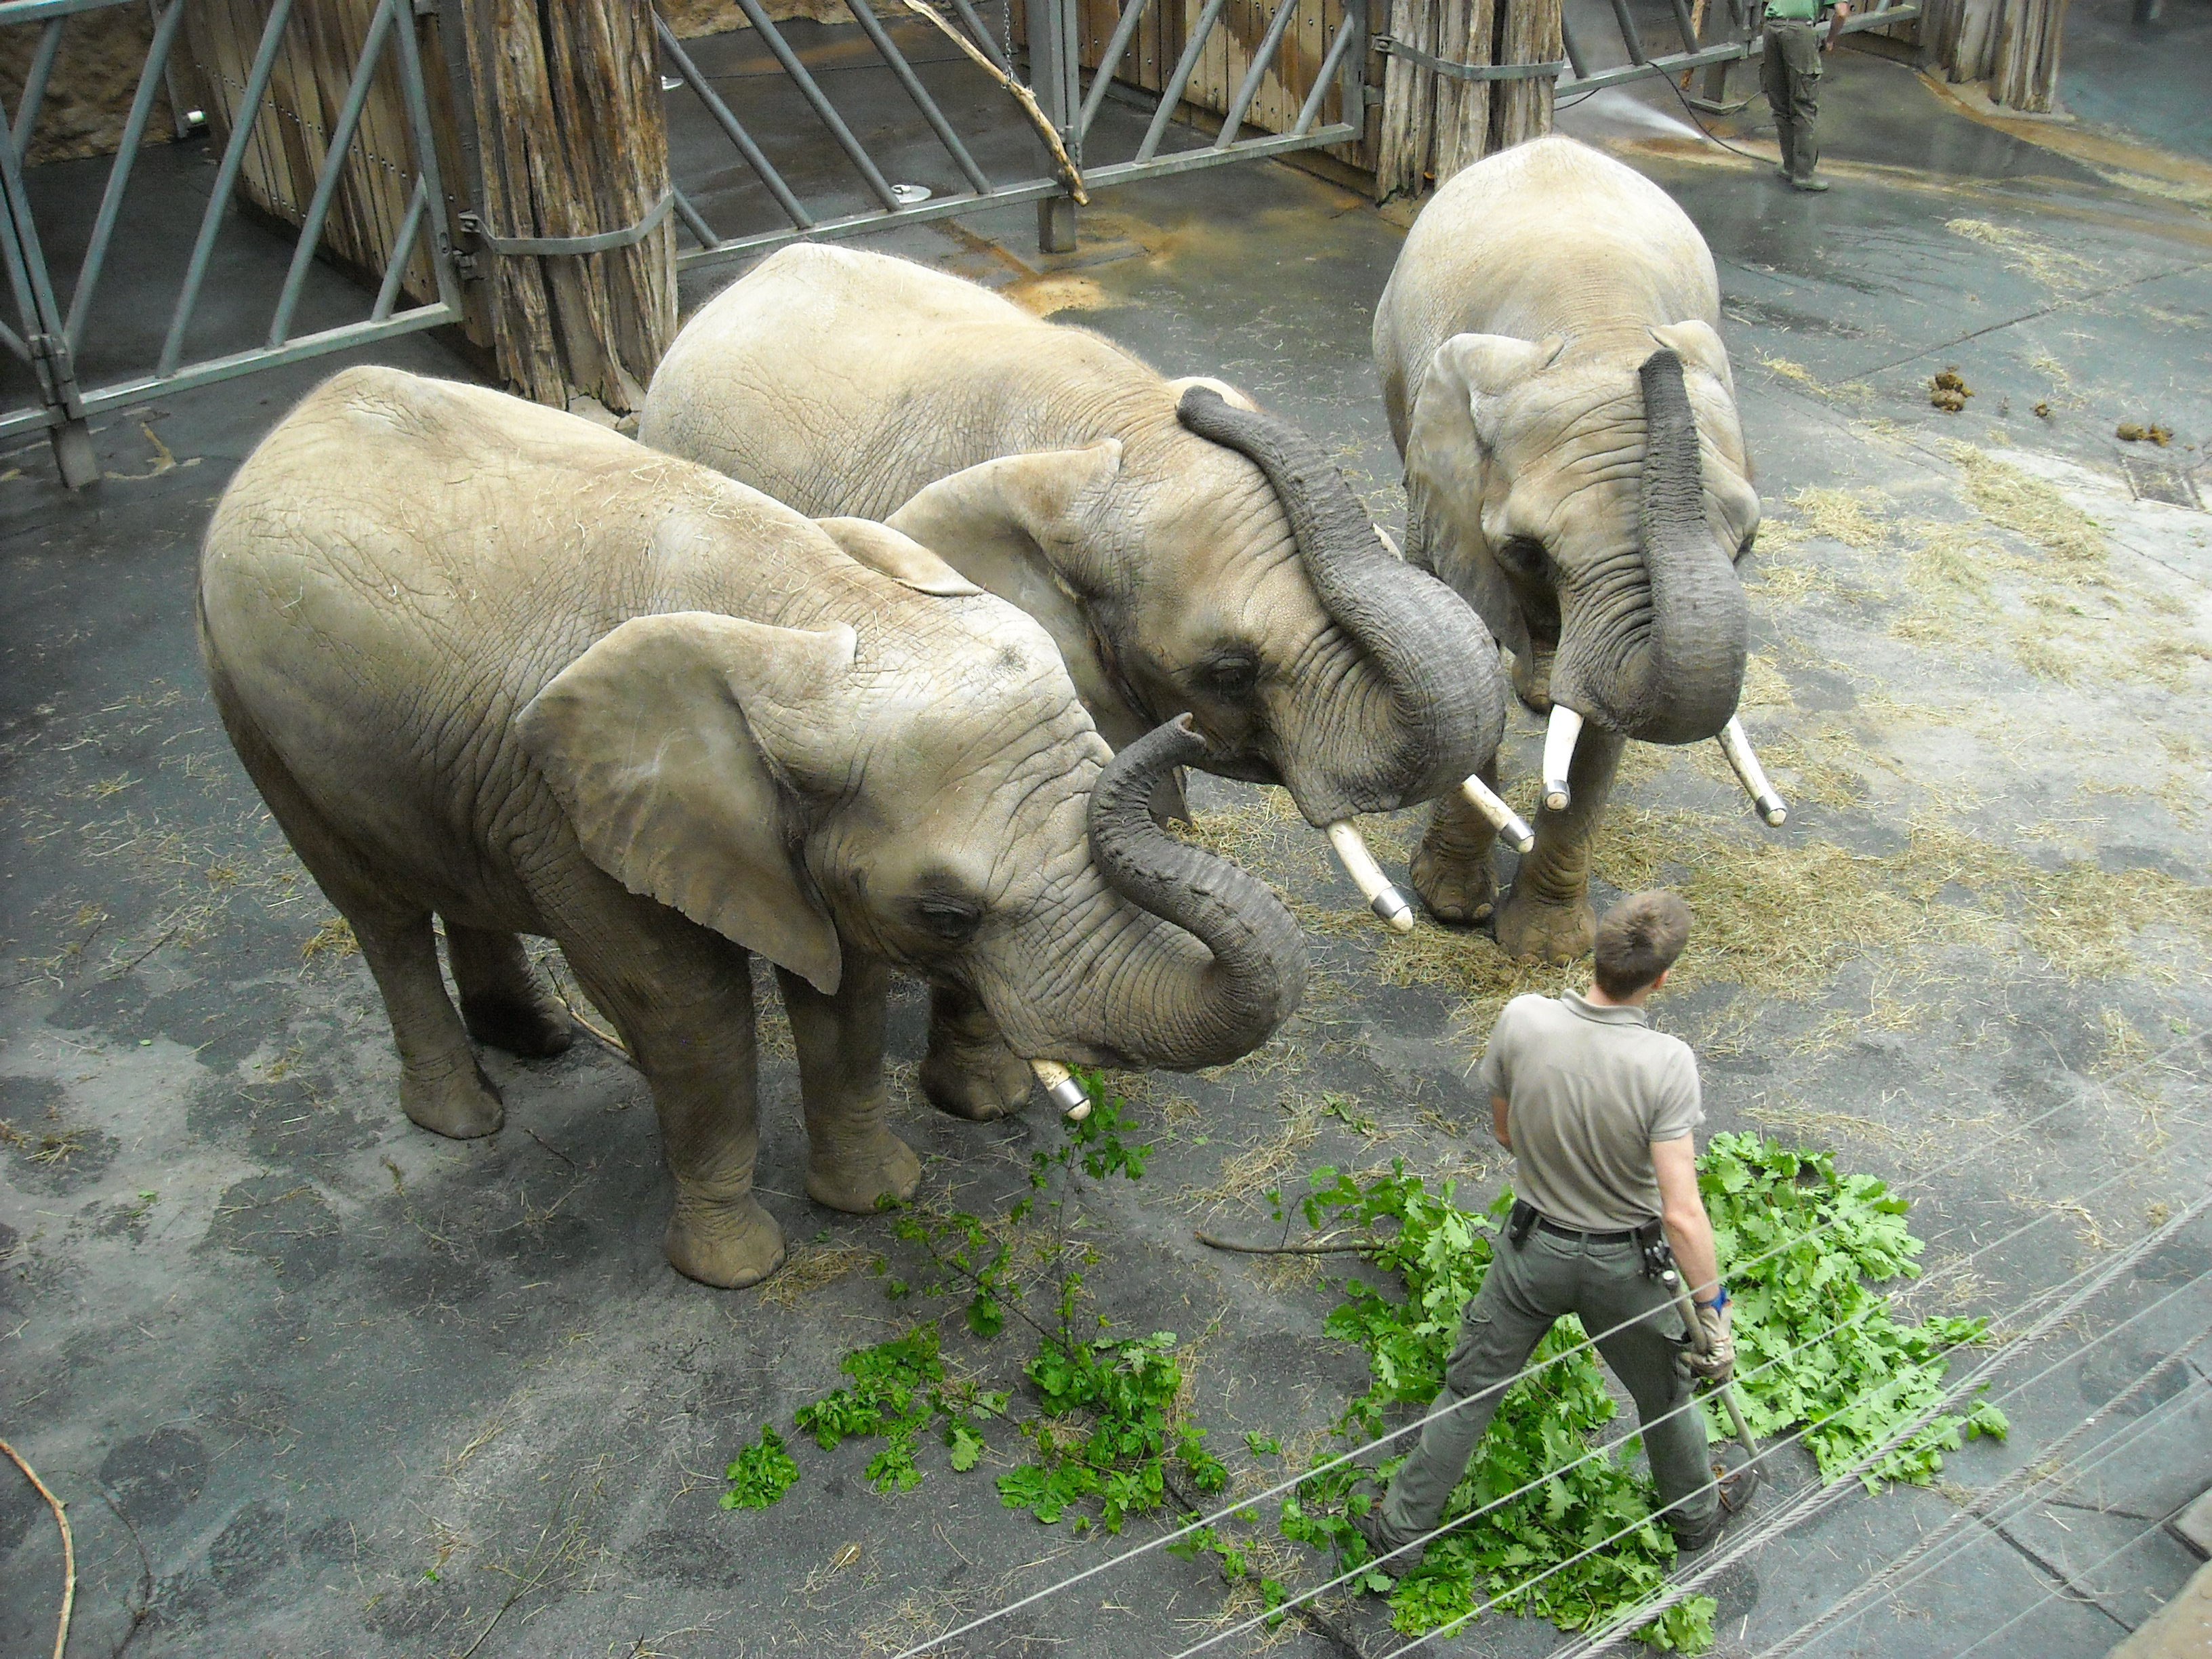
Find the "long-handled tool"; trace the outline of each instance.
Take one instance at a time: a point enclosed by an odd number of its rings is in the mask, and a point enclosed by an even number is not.
[[[1697,1350],[1701,1355],[1711,1352],[1711,1340],[1697,1314],[1686,1285],[1677,1270],[1670,1266],[1662,1273],[1662,1280],[1672,1294],[1682,1315]],[[1723,1380],[1714,1387],[1727,1412],[1736,1436],[1749,1457],[1755,1460],[1761,1455],[1756,1442],[1749,1430],[1730,1384]]]

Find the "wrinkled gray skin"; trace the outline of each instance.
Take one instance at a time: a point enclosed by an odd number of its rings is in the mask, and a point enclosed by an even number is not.
[[[895,966],[961,989],[1026,1056],[1184,1069],[1227,1062],[1261,1042],[1298,1000],[1305,963],[1297,925],[1259,883],[1127,812],[1091,811],[1093,790],[1141,796],[1202,744],[1172,728],[1111,757],[1043,630],[902,535],[859,520],[814,523],[744,487],[567,416],[476,388],[356,368],[312,392],[239,470],[207,532],[199,591],[204,652],[216,703],[244,763],[312,874],[351,924],[386,1002],[402,1062],[401,1104],[416,1124],[458,1138],[497,1130],[503,1110],[468,1038],[536,1055],[567,1047],[570,1023],[532,975],[516,935],[554,939],[651,1083],[676,1192],[665,1249],[679,1271],[718,1286],[753,1284],[782,1260],[779,1225],[755,1202],[755,1033],[746,951],[775,962],[798,1046],[811,1197],[855,1213],[915,1191],[919,1162],[888,1127],[881,1063],[887,972]],[[440,981],[431,918],[441,917],[462,1008],[457,1017]]]
[[[779,252],[714,299],[688,324],[658,369],[641,421],[643,441],[713,467],[807,512],[880,517],[931,546],[979,584],[1024,608],[1053,635],[1102,733],[1117,745],[1187,710],[1206,740],[1206,770],[1285,787],[1314,825],[1431,799],[1491,759],[1504,723],[1504,685],[1493,645],[1468,607],[1387,550],[1334,465],[1305,434],[1215,380],[1169,380],[1098,336],[1046,323],[978,286],[896,258],[803,243]],[[923,1083],[941,1106],[980,1117],[1009,1109],[1027,1086],[984,1023],[950,997],[939,1000]],[[1154,800],[1164,815],[1181,811],[1172,787]]]
[[[1759,519],[1718,325],[1717,278],[1704,240],[1669,197],[1629,168],[1571,139],[1552,136],[1473,164],[1442,185],[1413,228],[1375,314],[1374,348],[1392,428],[1407,467],[1409,560],[1434,570],[1474,605],[1512,658],[1516,691],[1540,714],[1557,702],[1586,716],[1565,811],[1539,813],[1535,844],[1494,920],[1499,945],[1513,957],[1567,960],[1589,951],[1595,925],[1587,894],[1589,848],[1624,741],[1682,744],[1716,735],[1736,708],[1746,656],[1747,605],[1734,565],[1750,545]],[[1492,828],[1455,795],[1442,799],[1412,866],[1414,886],[1434,915],[1449,921],[1478,921],[1492,908]]]

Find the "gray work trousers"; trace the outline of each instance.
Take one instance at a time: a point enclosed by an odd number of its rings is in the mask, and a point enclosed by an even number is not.
[[[1817,131],[1819,82],[1821,76],[1820,26],[1809,21],[1769,20],[1765,24],[1761,63],[1761,82],[1776,126],[1783,167],[1790,179],[1802,180],[1812,177],[1820,155]]]
[[[1666,1518],[1675,1526],[1703,1526],[1714,1516],[1720,1498],[1709,1461],[1705,1423],[1680,1359],[1690,1340],[1680,1315],[1664,1285],[1644,1273],[1641,1251],[1632,1241],[1608,1244],[1557,1235],[1540,1226],[1516,1249],[1501,1236],[1483,1285],[1464,1311],[1458,1340],[1445,1364],[1445,1382],[1431,1408],[1464,1403],[1426,1423],[1415,1448],[1393,1479],[1381,1508],[1383,1531],[1393,1548],[1435,1529],[1509,1383],[1559,1316],[1574,1312],[1636,1401],[1646,1451]]]

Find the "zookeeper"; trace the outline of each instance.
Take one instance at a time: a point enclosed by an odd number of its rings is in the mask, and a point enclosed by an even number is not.
[[[1591,989],[1515,998],[1498,1019],[1481,1068],[1498,1139],[1516,1159],[1518,1199],[1479,1291],[1466,1308],[1436,1405],[1457,1407],[1431,1419],[1378,1504],[1353,1522],[1378,1557],[1435,1530],[1506,1388],[1559,1316],[1575,1313],[1636,1401],[1644,1444],[1668,1523],[1682,1550],[1703,1549],[1751,1497],[1756,1466],[1716,1479],[1702,1412],[1692,1404],[1692,1375],[1724,1382],[1734,1366],[1728,1298],[1718,1278],[1712,1229],[1698,1188],[1692,1131],[1703,1119],[1696,1061],[1686,1043],[1649,1027],[1644,1006],[1687,943],[1691,911],[1678,895],[1660,890],[1624,897],[1597,926]],[[1664,1234],[1712,1341],[1710,1355],[1697,1355],[1671,1292],[1646,1269]]]
[[[1844,23],[1852,13],[1848,0],[1767,0],[1761,63],[1761,83],[1775,122],[1781,159],[1780,176],[1798,190],[1815,191],[1828,190],[1828,182],[1814,175],[1820,154],[1817,132],[1819,82],[1822,75],[1820,55],[1832,52]],[[1828,19],[1825,37],[1818,27],[1822,17]]]

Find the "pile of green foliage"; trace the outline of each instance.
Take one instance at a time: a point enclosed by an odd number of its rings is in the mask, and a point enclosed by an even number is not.
[[[1905,1431],[1941,1399],[1948,1348],[1984,1335],[1983,1322],[1943,1317],[1900,1326],[1869,1282],[1912,1275],[1922,1245],[1905,1228],[1906,1203],[1872,1176],[1837,1175],[1828,1155],[1796,1152],[1755,1136],[1720,1134],[1700,1159],[1700,1182],[1734,1297],[1739,1401],[1762,1437],[1799,1425],[1824,1474],[1832,1475],[1896,1437],[1863,1474],[1870,1490],[1889,1479],[1927,1483],[1962,1436],[2004,1433],[2003,1417],[1986,1404]],[[1536,1351],[1532,1373],[1507,1393],[1447,1516],[1481,1514],[1431,1544],[1418,1565],[1399,1576],[1371,1570],[1358,1585],[1389,1597],[1394,1626],[1408,1635],[1459,1624],[1487,1603],[1578,1630],[1613,1622],[1659,1588],[1676,1552],[1646,1477],[1626,1462],[1633,1438],[1599,1450],[1593,1439],[1617,1413],[1577,1322],[1564,1318]],[[1340,1440],[1362,1443],[1386,1426],[1391,1407],[1425,1407],[1437,1392],[1465,1301],[1480,1287],[1510,1193],[1478,1217],[1397,1168],[1365,1182],[1324,1168],[1299,1203],[1307,1222],[1383,1237],[1370,1258],[1400,1277],[1403,1295],[1352,1278],[1325,1328],[1366,1352],[1371,1382],[1334,1425]],[[1279,1524],[1286,1537],[1333,1551],[1346,1571],[1367,1559],[1350,1520],[1375,1499],[1349,1466],[1310,1477],[1285,1504]],[[1712,1600],[1690,1596],[1637,1632],[1661,1649],[1695,1655],[1712,1644]],[[1716,1439],[1728,1432],[1708,1401]]]

